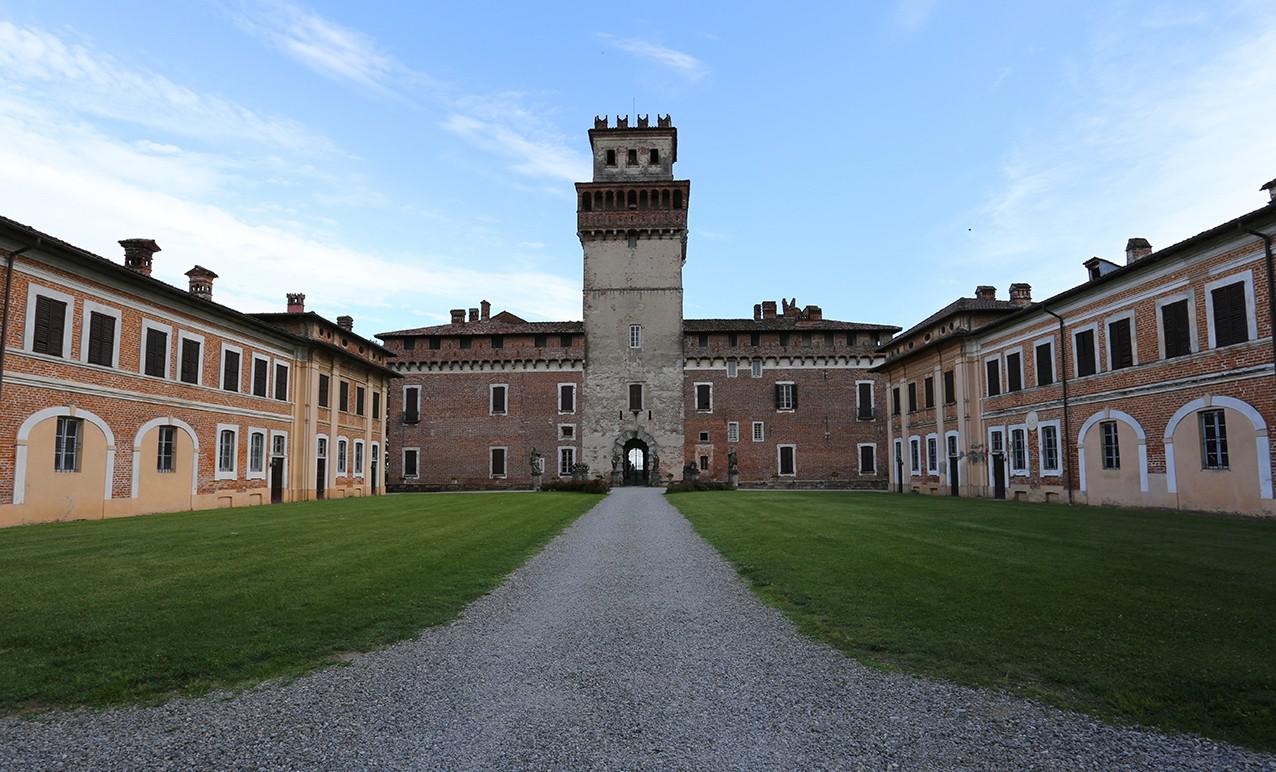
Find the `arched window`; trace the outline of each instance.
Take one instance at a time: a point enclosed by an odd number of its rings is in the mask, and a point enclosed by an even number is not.
[[[614,195],[613,191],[609,190],[605,194],[605,204],[604,208],[609,210],[614,208]]]
[[[582,193],[581,203],[582,211],[588,212],[592,210],[592,195],[588,192]]]
[[[678,209],[683,209],[683,198],[681,190],[673,190],[673,208]]]
[[[626,203],[629,208],[637,208],[637,194],[635,190],[630,189],[627,193],[626,198]]]
[[[661,191],[660,200],[661,198],[661,207],[667,209],[670,205],[670,191],[667,189]]]
[[[644,209],[648,208],[648,191],[644,190],[639,193],[639,208]]]

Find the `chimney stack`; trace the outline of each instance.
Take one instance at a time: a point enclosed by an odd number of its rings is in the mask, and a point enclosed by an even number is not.
[[[303,293],[286,293],[287,303],[287,313],[305,313],[305,301],[306,295]]]
[[[454,325],[459,325],[465,323],[465,309],[450,309],[451,323]]]
[[[147,276],[151,276],[153,253],[160,251],[160,247],[154,240],[138,238],[125,239],[118,242],[125,250],[125,267]]]
[[[1266,191],[1269,195],[1269,203],[1276,203],[1276,179],[1273,179],[1261,187],[1259,191]]]
[[[1011,283],[1009,290],[1010,302],[1017,306],[1023,307],[1031,304],[1031,288],[1029,284],[1025,283]]]
[[[1126,264],[1129,265],[1151,254],[1152,248],[1148,240],[1141,237],[1134,237],[1127,240],[1126,251]]]
[[[762,307],[762,316],[763,320],[771,320],[776,318],[777,308],[775,301],[763,301],[761,305]]]
[[[822,310],[820,306],[807,304],[803,312],[804,318],[810,321],[822,321]]]
[[[190,270],[185,273],[189,280],[188,292],[196,297],[211,301],[213,280],[219,277],[216,273],[197,264]]]
[[[337,316],[336,322],[339,327],[344,330],[349,332],[353,330],[353,318],[348,315]]]
[[[487,300],[482,300],[480,304],[481,321],[487,321],[490,317],[491,304]]]
[[[760,303],[754,305],[753,310],[753,316],[754,320],[762,320],[762,306]]]
[[[984,285],[979,285],[976,289],[976,298],[983,300],[996,300],[996,289],[994,286]]]
[[[469,308],[469,322],[477,322],[479,319],[479,308]]]

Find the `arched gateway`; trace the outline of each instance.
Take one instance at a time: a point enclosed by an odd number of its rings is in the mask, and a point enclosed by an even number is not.
[[[657,444],[652,436],[641,430],[623,432],[614,439],[612,456],[615,460],[612,484],[635,485],[650,485],[660,480],[660,474],[656,467],[659,463]]]

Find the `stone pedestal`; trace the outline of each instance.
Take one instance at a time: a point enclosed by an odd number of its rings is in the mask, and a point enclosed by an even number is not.
[[[729,478],[728,480],[729,484],[732,489],[737,489],[739,485],[739,473],[734,471],[729,473]]]
[[[542,490],[543,474],[532,474],[532,487],[533,491],[538,491]]]

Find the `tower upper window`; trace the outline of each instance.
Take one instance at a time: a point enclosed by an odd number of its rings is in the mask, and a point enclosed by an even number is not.
[[[654,148],[649,150],[649,165],[658,165],[660,162],[659,154],[659,150]]]
[[[611,166],[616,166],[616,153],[615,149],[607,149],[605,161],[606,165]]]
[[[638,158],[637,149],[630,148],[627,152],[627,165],[633,166],[638,164]]]

